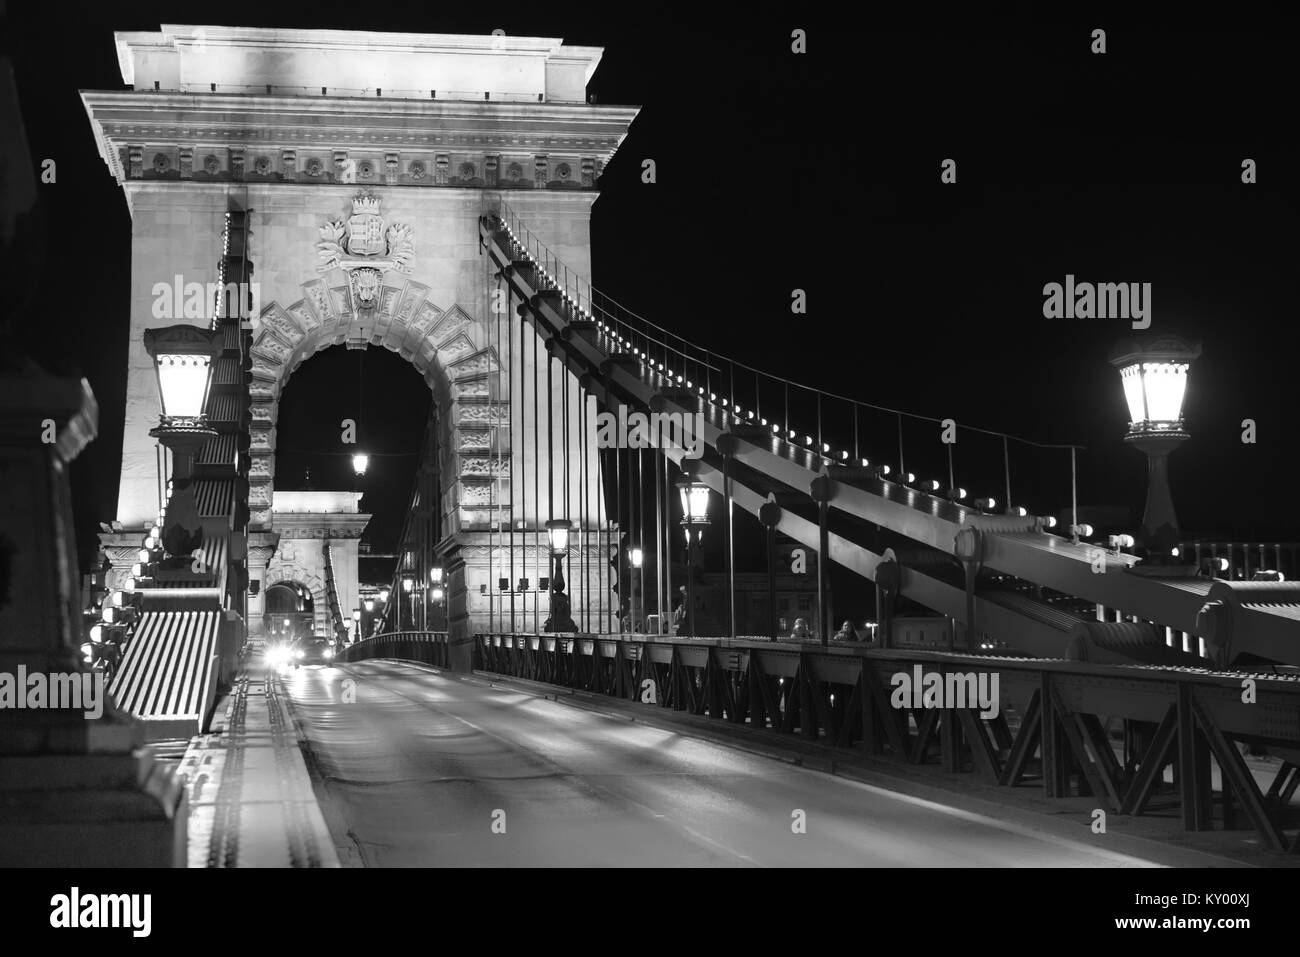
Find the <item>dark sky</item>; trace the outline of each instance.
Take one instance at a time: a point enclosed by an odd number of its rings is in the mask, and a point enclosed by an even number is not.
[[[1084,281],[1153,283],[1154,331],[1178,333],[1203,343],[1184,410],[1192,439],[1171,461],[1175,498],[1186,533],[1300,538],[1296,516],[1275,506],[1298,464],[1288,394],[1293,383],[1297,208],[1290,33],[1265,24],[1252,31],[1136,27],[1122,22],[956,21],[934,16],[903,27],[755,11],[711,23],[695,5],[630,15],[610,6],[579,14],[534,4],[490,13],[373,0],[367,3],[264,4],[203,14],[152,1],[73,12],[51,2],[12,12],[3,43],[15,65],[33,157],[57,157],[58,184],[41,188],[52,239],[31,346],[48,364],[87,375],[102,403],[101,436],[74,469],[79,528],[87,548],[97,520],[112,517],[122,422],[130,223],[122,194],[97,156],[78,88],[121,88],[111,32],[206,20],[246,25],[557,36],[606,49],[590,90],[602,102],[643,106],[617,157],[606,169],[593,217],[594,281],[633,309],[721,354],[862,400],[1049,442],[1081,442],[1080,502],[1128,506],[1140,516],[1144,460],[1121,442],[1127,419],[1117,374],[1105,360],[1112,342],[1131,333],[1124,320],[1044,319],[1041,287],[1072,273]],[[305,424],[279,433],[284,446],[310,450],[337,438],[312,432],[310,411],[359,360],[332,349],[302,367],[287,391],[283,415]],[[1055,454],[1013,459],[1013,496],[1039,513],[1068,507],[1067,457]],[[1002,497],[1001,445],[971,443],[957,448],[958,483]],[[942,478],[937,429],[908,427],[908,466]],[[410,490],[410,466],[394,457],[368,478],[377,500],[403,501]],[[863,454],[896,460],[893,420],[863,421]],[[366,381],[402,376],[401,361],[369,351]],[[400,452],[402,428],[416,441],[426,409],[414,400],[390,440]],[[941,185],[938,166],[946,156],[958,161],[958,184]],[[788,52],[794,26],[808,30],[808,54]],[[1090,30],[1107,28],[1108,53],[1090,54]],[[1259,184],[1240,184],[1242,158],[1258,161]],[[807,290],[808,315],[789,313],[793,288]],[[1259,444],[1242,445],[1240,421],[1257,420]],[[658,183],[640,183],[641,160],[656,160]]]

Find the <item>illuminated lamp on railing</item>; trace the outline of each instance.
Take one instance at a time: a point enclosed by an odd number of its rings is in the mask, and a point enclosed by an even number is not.
[[[1226,572],[1229,567],[1229,562],[1227,558],[1223,557],[1213,557],[1203,559],[1200,564],[1200,570],[1213,578],[1217,573]]]
[[[966,489],[962,487],[958,487],[950,490],[950,497],[956,501],[962,501],[967,497],[968,493]]]
[[[704,387],[698,387],[698,391],[700,395],[704,395],[705,391]]]
[[[849,456],[848,452],[845,450],[841,450],[840,455],[841,460],[847,460]]]
[[[151,552],[147,549],[142,548],[138,554],[139,562],[142,564],[148,564],[151,560]]]
[[[1094,536],[1094,529],[1091,525],[1084,523],[1071,526],[1071,535],[1077,539],[1085,539]]]
[[[1027,517],[1028,513],[1026,508],[1017,506],[1011,506],[1006,509],[1006,514],[1017,517]]]
[[[1125,548],[1133,548],[1135,544],[1135,540],[1133,536],[1128,534],[1117,534],[1108,537],[1108,546],[1118,552]]]
[[[390,590],[387,588],[382,588],[379,593],[379,600],[383,603],[387,603],[389,599],[390,594]]]
[[[709,400],[715,403],[717,398],[715,393],[709,391]]]
[[[804,435],[804,444],[811,446],[814,442],[814,438],[808,435]]]
[[[828,443],[822,443],[822,453],[828,453],[832,450]]]
[[[685,380],[685,386],[688,388],[694,388],[693,384],[691,380]],[[701,387],[701,392],[703,391]]]
[[[1055,516],[1041,516],[1038,520],[1041,527],[1049,529],[1056,528],[1058,521]]]
[[[983,511],[990,512],[994,512],[997,507],[997,501],[993,498],[980,498],[973,501],[974,507]]]
[[[917,479],[915,473],[907,472],[903,480],[903,484],[912,485],[916,483]]]
[[[775,423],[771,423],[771,429],[774,434],[779,434],[780,430],[779,425]]]
[[[942,488],[941,483],[936,480],[928,480],[923,483],[923,490],[930,492],[937,492]]]

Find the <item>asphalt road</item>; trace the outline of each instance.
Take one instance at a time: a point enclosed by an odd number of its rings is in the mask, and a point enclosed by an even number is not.
[[[309,763],[327,822],[344,865],[388,866],[1151,866],[1155,863],[1088,843],[772,760],[685,734],[606,716],[525,693],[393,662],[368,662],[340,667],[305,667],[282,674],[298,722],[310,745]]]

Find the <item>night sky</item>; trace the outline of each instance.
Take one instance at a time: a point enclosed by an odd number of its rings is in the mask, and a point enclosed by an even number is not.
[[[1297,223],[1290,33],[1263,26],[1256,32],[1137,28],[1119,22],[928,22],[880,29],[796,13],[706,22],[695,7],[576,15],[534,4],[485,16],[437,5],[373,2],[197,9],[147,2],[73,12],[53,2],[10,13],[2,45],[13,60],[34,164],[56,157],[58,183],[41,187],[50,245],[26,345],[49,369],[87,375],[101,404],[101,435],[73,467],[75,502],[83,561],[93,552],[96,523],[113,517],[124,399],[130,223],[123,195],[97,154],[78,88],[121,89],[112,30],[156,30],[163,21],[301,27],[553,36],[606,49],[589,91],[602,103],[642,105],[642,112],[604,176],[593,216],[594,282],[629,307],[712,350],[794,379],[877,404],[1052,443],[1081,443],[1079,502],[1130,508],[1136,525],[1144,492],[1144,459],[1121,442],[1128,416],[1108,349],[1132,331],[1124,319],[1044,319],[1042,286],[1065,279],[1153,283],[1153,333],[1177,333],[1202,343],[1184,411],[1192,439],[1172,458],[1172,484],[1185,534],[1300,539],[1295,515],[1275,509],[1298,462],[1287,394],[1294,384]],[[338,442],[328,404],[354,392],[361,362],[367,391],[386,380],[397,395],[373,451],[400,453],[419,438],[428,398],[415,371],[391,353],[332,349],[306,363],[288,386],[282,409],[278,487],[295,487],[308,465],[317,489],[352,481],[346,460],[312,455]],[[377,513],[375,550],[390,550],[410,488],[414,460],[396,454],[372,463],[366,506]],[[1068,507],[1068,457],[1060,452],[1013,459],[1013,499],[1039,513]],[[957,481],[981,495],[1003,496],[1000,443],[958,443]],[[936,426],[907,426],[908,465],[926,477],[947,478]],[[897,459],[893,419],[863,420],[862,453],[886,462]],[[808,54],[790,53],[790,30],[808,30]],[[1241,160],[1257,160],[1259,184],[1240,183]],[[1090,31],[1108,31],[1106,55],[1090,54]],[[1243,418],[1257,420],[1259,444],[1241,444]],[[794,288],[807,290],[808,315],[790,314]],[[940,184],[940,162],[957,160],[957,184]],[[658,183],[641,183],[642,159],[656,160]]]

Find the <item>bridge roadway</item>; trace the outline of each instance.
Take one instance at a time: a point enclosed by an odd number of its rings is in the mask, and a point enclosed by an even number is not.
[[[1045,824],[1033,828],[788,764],[670,729],[624,720],[548,699],[535,693],[399,661],[371,661],[336,667],[306,667],[281,674],[304,745],[322,809],[342,863],[355,866],[1143,866],[1228,863],[1204,854],[1143,844],[1139,856],[1092,845],[1078,825]],[[806,812],[806,833],[794,834],[794,811]],[[504,812],[504,833],[494,833],[494,812]]]

